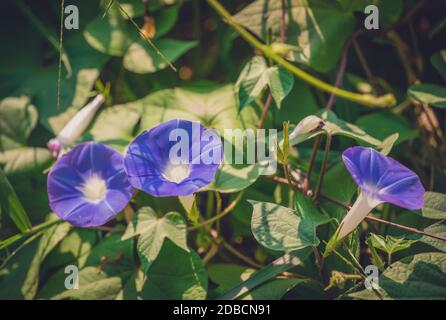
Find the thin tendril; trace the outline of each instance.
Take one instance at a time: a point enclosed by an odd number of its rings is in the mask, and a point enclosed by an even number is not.
[[[61,82],[62,62],[62,58],[63,38],[63,22],[64,4],[64,0],[61,0],[60,22],[60,27],[59,48],[59,55],[58,68],[57,89],[57,108],[58,112],[60,110],[61,90]]]

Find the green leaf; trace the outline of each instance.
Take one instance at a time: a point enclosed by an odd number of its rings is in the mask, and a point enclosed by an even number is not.
[[[140,115],[135,111],[126,109],[123,105],[117,105],[103,109],[97,117],[92,126],[88,134],[85,135],[86,140],[93,140],[107,144],[120,151],[124,151],[127,146],[133,139],[133,134],[140,118]]]
[[[79,288],[75,290],[74,289],[65,291],[60,294],[53,297],[54,300],[70,299],[81,300],[111,300],[116,298],[121,292],[126,283],[130,277],[129,273],[117,273],[112,275],[96,267],[86,267],[79,272]]]
[[[150,267],[147,274],[147,278],[141,292],[142,299],[171,300],[177,300],[181,299],[188,300],[201,300],[206,298],[208,281],[207,274],[205,269],[199,256],[193,251],[188,252],[178,247],[168,240],[164,244],[158,257]]]
[[[123,56],[133,41],[134,41],[139,37],[138,32],[122,15],[117,4],[115,2],[109,9],[106,16],[102,19],[102,15],[99,15],[87,25],[83,33],[85,38],[89,45],[100,52],[114,56]]]
[[[303,261],[308,257],[312,250],[308,248],[305,248],[283,256],[282,256],[253,274],[247,279],[236,285],[220,297],[218,298],[221,300],[229,300],[235,299],[255,289],[260,285],[297,266],[303,265]]]
[[[371,259],[372,263],[377,266],[380,271],[383,271],[385,267],[385,265],[382,259],[379,255],[372,243],[371,238],[372,237],[370,237],[366,239],[366,243],[370,251]]]
[[[163,59],[144,39],[139,39],[139,40],[131,44],[124,56],[123,63],[124,67],[129,71],[140,74],[151,73],[164,69],[168,66],[165,59]],[[185,41],[170,39],[161,39],[153,42],[155,45],[164,56],[168,60],[172,63],[192,48],[197,45],[197,41]]]
[[[278,127],[282,125],[284,121],[290,121],[292,124],[297,123],[305,117],[313,114],[319,110],[319,105],[315,97],[312,93],[310,87],[302,80],[295,78],[293,87],[291,91],[283,101],[281,107],[280,111],[274,114],[275,118],[274,125]]]
[[[333,218],[323,215],[313,203],[310,197],[305,197],[302,192],[296,192],[295,197],[295,210],[305,222],[312,223],[314,227],[324,224],[330,221]]]
[[[238,284],[240,282],[246,280],[257,270],[234,264],[216,264],[214,265],[210,265],[208,269],[209,277],[211,281],[219,285],[218,292],[225,291]],[[279,300],[291,289],[298,284],[305,281],[304,279],[274,279],[267,282],[250,291],[249,293],[241,296],[242,299],[247,300]]]
[[[62,71],[60,98],[60,109],[57,108],[57,87],[58,63],[56,59],[52,60],[50,64],[45,67],[40,68],[31,74],[18,91],[18,94],[28,93],[39,112],[39,122],[52,133],[57,134],[79,109],[83,107],[91,96],[91,90],[97,77],[99,76],[100,70],[108,57],[100,53],[89,46],[83,38],[81,34],[75,34],[64,42],[65,50],[69,56],[73,71],[71,77],[67,78],[65,73]]]
[[[186,240],[186,231],[187,227],[185,222],[181,215],[175,212],[171,212],[159,219],[151,207],[144,207],[139,209],[131,224],[129,224],[127,230],[121,239],[125,240],[133,237],[139,235],[137,246],[138,253],[145,271],[147,271],[150,266],[155,260],[160,252],[161,249],[166,238],[169,239],[180,248],[186,251],[189,251]]]
[[[219,168],[216,174],[214,179],[211,183],[200,190],[201,191],[217,191],[223,193],[233,193],[247,188],[255,182],[261,174],[265,168],[261,164],[257,163],[256,164],[244,165],[226,164],[222,164]]]
[[[434,84],[416,84],[409,87],[408,92],[409,97],[419,102],[423,103],[442,108],[446,108],[446,87],[441,86]]]
[[[149,3],[149,11],[154,13],[155,17],[161,16],[162,12],[171,10],[178,6],[172,6],[175,4],[181,4],[181,0],[151,0]],[[137,0],[119,0],[120,4],[127,14],[131,17],[136,17],[144,15],[144,5],[141,1]],[[162,21],[159,22],[162,23]]]
[[[383,272],[379,278],[379,285],[378,294],[373,290],[365,290],[351,294],[351,297],[362,299],[378,299],[382,298],[387,299],[446,299],[446,254],[442,253],[423,253],[408,257],[394,263]]]
[[[253,211],[251,224],[252,232],[257,241],[265,247],[272,250],[289,252],[311,246],[315,246],[319,244],[319,240],[316,235],[315,223],[311,220],[301,216],[293,210],[276,204],[264,202],[250,201],[253,206]]]
[[[21,232],[24,232],[31,229],[32,226],[28,216],[25,211],[12,186],[3,172],[0,167],[0,209],[3,208],[8,214],[17,227]]]
[[[439,50],[441,51],[435,54],[431,57],[431,62],[437,70],[442,76],[445,81],[446,81],[446,50]]]
[[[130,281],[135,280],[132,276],[135,271],[131,241],[121,241],[119,233],[112,233],[103,238],[99,243],[90,250],[86,250],[84,255],[82,255],[75,261],[69,262],[79,268],[79,289],[75,290],[70,289],[66,289],[64,283],[67,276],[64,271],[66,265],[64,265],[48,279],[38,296],[45,299],[81,299],[85,300],[94,299],[114,299],[119,297]]]
[[[300,50],[294,51],[290,58],[294,61],[306,64],[320,72],[327,72],[333,68],[338,61],[344,42],[353,30],[355,20],[352,13],[340,10],[338,5],[324,1],[291,0],[287,3],[285,16],[287,27],[286,38],[288,44],[297,46]],[[257,0],[247,6],[234,16],[237,22],[250,30],[266,42],[270,29],[272,34],[272,43],[280,38],[281,1]]]
[[[445,253],[446,253],[446,241],[438,239],[423,235],[419,240],[419,241]],[[432,225],[423,230],[425,231],[424,232],[435,235],[443,237],[446,237],[446,225],[443,220],[443,222],[439,222]]]
[[[52,158],[50,153],[47,149],[43,148],[33,147],[24,147],[5,151],[0,153],[0,164],[4,166],[4,170],[7,175],[13,175],[22,176],[34,172],[39,172],[49,166],[51,162]]]
[[[268,85],[277,106],[280,108],[282,100],[289,94],[294,84],[294,76],[288,72],[276,66],[269,67],[263,57],[256,56],[249,61],[245,66],[240,75],[235,86],[235,89],[238,94],[239,110],[252,103],[257,98],[264,88]]]
[[[194,223],[198,223],[199,214],[200,214],[199,210],[197,206],[196,196],[195,195],[192,195],[188,196],[179,196],[178,199],[186,212],[187,216],[188,219]]]
[[[18,175],[40,170],[49,164],[51,160],[51,156],[48,150],[43,148],[27,147],[29,137],[32,130],[36,127],[38,117],[36,108],[30,102],[28,97],[23,96],[18,98],[14,97],[10,97],[3,99],[0,103],[0,163],[4,168],[6,175]]]
[[[39,279],[40,267],[42,263],[47,256],[68,233],[71,227],[66,223],[61,223],[50,227],[45,231],[40,239],[32,242],[18,252],[8,263],[5,270],[2,270],[3,274],[0,278],[0,296],[3,299],[33,299],[36,294],[39,283]],[[57,217],[51,215],[50,219],[57,219]]]
[[[219,291],[225,291],[231,288],[239,283],[248,279],[256,270],[252,268],[234,264],[213,264],[208,266],[208,274],[211,281],[219,286]]]
[[[155,27],[156,33],[155,31],[154,39],[158,39],[164,35],[172,29],[175,25],[178,19],[178,15],[181,5],[180,1],[178,4],[166,7],[161,10],[158,10],[153,13],[153,17],[155,22]],[[177,1],[173,0],[170,4]],[[143,14],[143,12],[140,13]],[[150,5],[151,7],[151,2]]]
[[[347,122],[337,117],[335,113],[330,110],[324,110],[320,113],[320,117],[325,121],[324,129],[328,134],[333,135],[339,135],[348,137],[362,143],[374,146],[381,146],[382,142],[379,140],[373,137],[357,126],[353,124]]]
[[[278,67],[272,67],[273,69],[269,74],[268,83],[271,93],[276,104],[279,109],[280,109],[283,99],[289,94],[293,87],[294,83],[294,75],[283,69]]]
[[[6,150],[26,145],[31,132],[37,123],[38,117],[37,111],[34,105],[31,104],[28,97],[23,96],[21,97],[9,97],[0,101],[0,150]]]
[[[75,264],[80,268],[84,266],[86,259],[95,245],[97,238],[97,230],[81,228],[77,228],[72,230],[48,256],[45,262],[44,266],[46,270],[50,269],[54,270],[61,267],[71,264]],[[52,296],[51,294],[48,298]]]
[[[141,131],[150,129],[160,123],[174,119],[182,119],[192,121],[198,121],[206,127],[215,129],[223,137],[225,129],[237,129],[255,128],[259,119],[252,108],[247,108],[238,114],[232,85],[227,85],[223,87],[217,87],[208,84],[205,86],[169,89],[161,90],[147,96],[139,100],[122,105],[128,109],[135,110],[142,116],[140,125]]]
[[[416,240],[405,239],[400,237],[395,237],[388,235],[384,238],[385,237],[375,234],[371,233],[369,238],[372,246],[389,254],[393,254],[402,250],[408,249]]]
[[[396,133],[389,136],[383,140],[381,145],[378,147],[382,150],[380,152],[385,155],[388,155],[391,151],[393,148],[394,144],[398,141],[399,137],[399,135],[400,134]]]
[[[416,130],[410,127],[409,123],[402,117],[393,113],[389,112],[377,112],[379,113],[374,113],[360,117],[356,122],[356,125],[372,136],[382,140],[393,134],[397,133],[399,134],[398,139],[394,144],[399,144],[405,141],[415,139],[418,135]]]
[[[431,219],[446,219],[446,195],[441,193],[426,191],[424,198],[424,207],[420,210],[414,212],[419,215],[426,218]]]

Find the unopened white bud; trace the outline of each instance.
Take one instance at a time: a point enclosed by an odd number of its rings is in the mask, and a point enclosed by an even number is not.
[[[289,136],[290,140],[298,136],[299,135],[308,133],[317,130],[321,129],[325,124],[323,120],[320,118],[316,116],[312,115],[310,115],[301,120],[293,131]]]
[[[64,147],[73,143],[80,138],[91,122],[98,109],[101,107],[105,99],[103,95],[99,94],[90,102],[84,107],[76,113],[72,119],[66,124],[56,137],[55,139],[51,139],[48,143],[48,148],[52,153],[55,158]]]

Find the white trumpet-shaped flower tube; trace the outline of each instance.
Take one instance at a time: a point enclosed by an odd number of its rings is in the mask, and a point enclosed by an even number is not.
[[[420,181],[419,177],[412,171],[395,160],[380,153],[372,148],[360,147],[352,147],[343,152],[343,160],[346,167],[350,174],[361,190],[357,199],[347,214],[341,222],[337,231],[327,245],[326,253],[332,250],[338,242],[353,231],[375,207],[381,203],[387,202],[410,210],[416,210],[423,207],[425,190]]]
[[[52,152],[53,157],[57,157],[62,149],[66,146],[73,143],[80,138],[91,122],[95,115],[97,111],[102,105],[105,99],[103,95],[99,94],[91,101],[74,115],[74,116],[63,128],[56,137],[48,142],[48,149]]]
[[[372,210],[374,208],[382,202],[370,196],[363,192],[361,192],[353,205],[347,214],[343,219],[340,225],[340,229],[338,235],[338,239],[342,239],[356,229],[356,228]]]

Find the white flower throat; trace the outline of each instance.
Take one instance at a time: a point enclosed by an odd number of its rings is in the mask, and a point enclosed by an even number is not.
[[[164,169],[162,176],[170,182],[179,183],[185,179],[189,176],[190,166],[187,164],[173,164],[169,163]]]
[[[81,188],[81,190],[86,200],[92,203],[97,203],[104,199],[105,196],[107,191],[107,185],[105,180],[100,177],[96,175],[93,175],[85,182]]]

